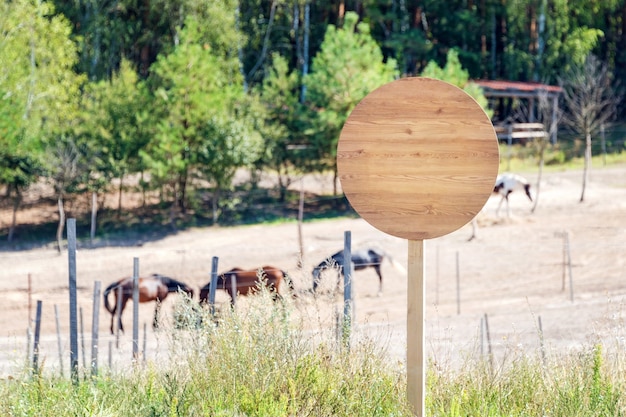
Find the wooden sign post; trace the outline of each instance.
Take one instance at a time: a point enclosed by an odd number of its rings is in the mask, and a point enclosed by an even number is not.
[[[426,78],[405,78],[391,82],[370,93],[356,106],[343,127],[337,149],[338,171],[344,193],[353,207],[363,219],[383,232],[408,240],[407,337],[407,394],[416,416],[424,417],[425,375],[424,344],[424,240],[445,235],[467,224],[482,208],[492,192],[499,167],[499,152],[496,134],[489,118],[476,101],[462,90],[442,81]]]

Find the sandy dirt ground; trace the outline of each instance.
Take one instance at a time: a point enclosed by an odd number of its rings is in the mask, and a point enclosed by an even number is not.
[[[607,352],[626,349],[626,166],[605,168],[593,167],[584,202],[579,202],[582,174],[578,171],[545,173],[541,183],[537,210],[531,214],[532,205],[521,192],[510,196],[511,217],[507,218],[505,209],[496,217],[499,196],[491,197],[477,219],[477,237],[469,242],[472,231],[470,224],[451,234],[425,242],[426,282],[426,352],[433,365],[443,368],[460,366],[467,360],[486,355],[490,347],[498,364],[503,364],[520,354],[561,354],[603,343]],[[84,333],[91,333],[94,282],[100,281],[103,288],[115,280],[132,274],[134,257],[138,258],[141,275],[157,272],[183,281],[198,289],[209,281],[212,257],[219,257],[219,271],[236,266],[251,270],[267,263],[289,271],[300,297],[293,303],[312,328],[332,329],[335,312],[342,310],[342,298],[331,293],[333,277],[324,276],[326,285],[315,299],[309,293],[312,266],[343,247],[344,232],[350,231],[353,249],[370,246],[381,248],[402,265],[407,264],[407,242],[378,231],[361,219],[341,219],[307,223],[303,225],[304,268],[298,268],[298,229],[295,221],[277,225],[195,229],[135,246],[80,249],[77,254],[78,304],[82,312]],[[7,374],[26,360],[27,328],[33,325],[36,300],[42,300],[41,353],[48,367],[55,369],[59,364],[58,346],[60,342],[66,369],[69,359],[68,254],[59,255],[52,247],[23,251],[0,252],[0,292],[3,300],[0,318],[0,374]],[[354,337],[372,337],[387,351],[390,359],[402,364],[406,353],[407,274],[386,261],[383,265],[384,287],[382,295],[378,295],[378,280],[373,269],[354,272]],[[100,302],[100,361],[105,361],[114,339],[109,334],[110,317]],[[151,323],[153,305],[140,305],[140,323]],[[158,335],[149,326],[145,337],[152,349],[159,349]],[[165,299],[162,311],[170,315],[177,294]],[[131,330],[121,337],[121,349],[130,349]],[[132,310],[129,306],[124,315],[125,327],[131,329]],[[32,307],[28,312],[28,275],[32,284]],[[570,265],[566,261],[565,234],[569,240]],[[62,341],[56,341],[56,310]],[[319,189],[319,179],[306,185]],[[536,185],[536,175],[526,175]],[[217,301],[226,302],[223,293]],[[85,348],[88,362],[90,347]]]

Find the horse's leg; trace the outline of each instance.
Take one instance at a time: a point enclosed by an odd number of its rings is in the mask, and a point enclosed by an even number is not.
[[[159,326],[160,312],[161,303],[159,299],[158,298],[155,302],[155,307],[153,321],[153,329],[157,330]]]
[[[112,336],[114,333],[114,321],[115,319],[117,306],[115,307],[114,307],[112,312],[111,313],[111,320],[110,329]]]
[[[472,241],[475,238],[477,238],[477,233],[478,227],[476,217],[474,217],[471,222],[472,229],[472,233],[468,240],[468,241]]]
[[[380,264],[375,264],[373,266],[379,278],[379,289],[378,296],[381,296],[383,291],[383,280],[381,272],[381,268]]]
[[[499,217],[499,213],[501,206],[505,199],[505,195],[504,197],[503,195],[500,201],[496,210],[496,216]]]
[[[508,198],[508,194],[506,198],[507,212],[507,217],[510,218],[511,216],[510,207]]]
[[[118,304],[118,292],[116,289],[114,292],[115,303],[113,307],[113,309],[111,313],[111,320],[110,329],[112,336],[114,333],[114,324],[115,318],[117,314]]]
[[[125,294],[123,294],[122,299],[122,301],[120,305],[120,309],[118,317],[118,327],[120,331],[124,332],[124,330],[122,322],[122,315],[125,308],[126,304],[130,297]]]

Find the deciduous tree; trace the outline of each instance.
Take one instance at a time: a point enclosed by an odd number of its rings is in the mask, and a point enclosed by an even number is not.
[[[608,70],[607,66],[601,62],[593,55],[589,55],[582,66],[574,67],[562,80],[565,109],[563,120],[564,124],[576,134],[583,138],[585,142],[584,164],[580,202],[584,201],[589,170],[591,166],[592,148],[591,150],[593,136],[599,132],[601,128],[613,118],[617,111],[617,106],[622,96],[614,84],[612,75]]]

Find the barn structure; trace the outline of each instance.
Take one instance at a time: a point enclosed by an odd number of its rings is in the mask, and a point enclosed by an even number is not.
[[[552,144],[557,142],[558,119],[559,109],[559,98],[562,92],[562,87],[532,82],[520,82],[493,80],[474,80],[473,82],[480,86],[494,111],[492,121],[500,140],[505,140],[510,143],[515,140],[522,141],[539,137],[549,137]]]

